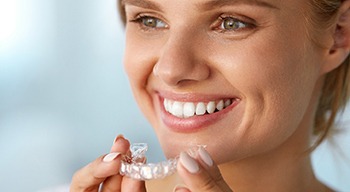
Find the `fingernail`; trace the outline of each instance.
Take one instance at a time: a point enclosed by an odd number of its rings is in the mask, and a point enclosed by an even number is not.
[[[110,153],[106,155],[103,159],[103,162],[107,162],[107,163],[112,161],[120,155],[120,153],[114,152],[112,153]]]
[[[113,144],[117,142],[117,140],[123,138],[124,140],[124,136],[121,134],[119,134],[114,140]]]
[[[181,152],[180,155],[180,161],[185,168],[191,173],[193,174],[198,172],[199,170],[199,166],[197,162],[191,157],[186,153],[185,152]]]
[[[177,185],[174,189],[173,191],[176,192],[190,192],[189,189],[182,185]]]
[[[200,157],[204,162],[206,164],[210,167],[213,165],[213,161],[212,159],[206,150],[202,147],[200,147],[199,150],[199,155]]]

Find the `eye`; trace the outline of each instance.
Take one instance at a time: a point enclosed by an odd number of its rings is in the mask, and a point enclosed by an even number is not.
[[[140,24],[142,28],[155,29],[167,28],[169,26],[166,23],[159,19],[154,17],[148,16],[141,16],[143,15],[139,16],[135,19],[130,21],[133,22],[138,23]]]
[[[162,21],[159,19],[153,17],[149,17],[148,16],[141,18],[142,24],[147,27],[156,28],[165,28],[166,26],[166,24]]]
[[[220,29],[223,30],[233,31],[237,31],[250,26],[248,24],[244,22],[239,20],[232,17],[223,17],[225,18],[220,17],[221,21]]]

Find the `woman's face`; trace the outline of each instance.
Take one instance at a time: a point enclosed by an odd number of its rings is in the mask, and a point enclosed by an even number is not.
[[[181,151],[198,144],[205,145],[216,161],[220,163],[239,159],[272,150],[286,142],[301,126],[305,115],[311,111],[310,103],[314,95],[314,90],[319,78],[323,50],[314,46],[309,36],[305,16],[307,5],[303,0],[187,0],[124,0],[127,16],[125,66],[134,95],[141,109],[153,126],[167,157],[174,157]]]

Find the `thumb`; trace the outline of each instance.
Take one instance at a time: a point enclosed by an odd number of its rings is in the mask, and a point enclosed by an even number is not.
[[[224,180],[216,164],[215,164],[210,156],[203,147],[199,147],[198,154],[196,159],[191,157],[190,155],[184,152],[180,153],[179,161],[177,169],[179,174],[182,178],[184,182],[191,192],[233,192]]]

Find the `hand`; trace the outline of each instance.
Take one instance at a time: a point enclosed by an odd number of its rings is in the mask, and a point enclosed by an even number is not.
[[[224,180],[217,166],[213,161],[211,157],[203,147],[199,148],[197,157],[194,158],[187,154],[188,153],[182,152],[180,155],[179,161],[177,169],[178,173],[182,178],[184,182],[188,188],[184,187],[179,187],[175,189],[175,192],[233,192]]]
[[[129,148],[130,144],[128,140],[121,136],[118,136],[115,141],[111,149],[109,154],[101,156],[86,166],[76,172],[73,177],[70,190],[72,192],[98,192],[101,184],[102,186],[100,191],[105,192],[146,192],[145,183],[142,181],[134,180],[130,178],[124,177],[119,174],[119,170],[121,165],[121,160],[122,156],[129,152]]]

